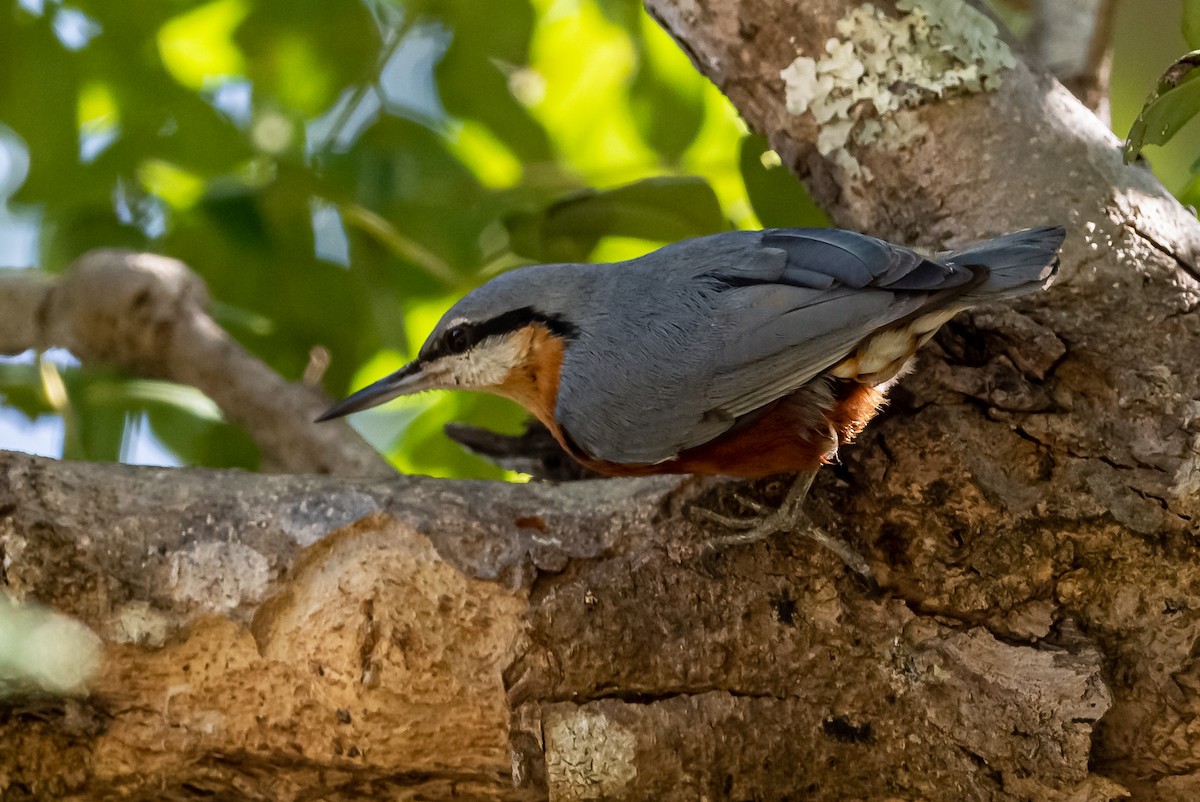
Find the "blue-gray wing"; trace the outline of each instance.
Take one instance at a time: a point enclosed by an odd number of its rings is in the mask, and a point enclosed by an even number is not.
[[[604,297],[595,299],[596,309],[621,309],[621,314],[597,314],[566,352],[559,388],[558,422],[581,448],[594,458],[623,463],[656,463],[722,435],[740,417],[793,392],[846,357],[865,337],[972,280],[971,270],[932,260],[908,249],[852,232],[822,229],[778,229],[759,232],[734,232],[681,243],[607,270]]]

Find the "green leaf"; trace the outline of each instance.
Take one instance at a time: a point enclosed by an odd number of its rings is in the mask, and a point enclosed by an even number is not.
[[[686,55],[666,33],[644,13],[637,9],[636,24],[632,39],[638,49],[639,67],[632,84],[629,101],[635,122],[643,139],[654,148],[664,160],[670,163],[676,162],[696,139],[705,117],[703,85]]]
[[[63,458],[68,460],[115,461],[120,459],[130,410],[127,401],[122,397],[121,380],[114,372],[99,370],[68,370],[61,373],[67,392],[68,405],[61,410],[65,426]]]
[[[544,261],[583,261],[603,236],[636,238],[661,242],[669,242],[724,231],[729,227],[716,196],[708,182],[699,177],[659,177],[647,179],[608,191],[589,190],[556,202],[537,214],[516,214],[506,220],[514,250],[531,258]]]
[[[829,227],[829,219],[813,200],[800,180],[781,164],[770,148],[765,138],[757,135],[747,135],[740,142],[739,155],[740,169],[749,199],[757,217],[764,227]]]
[[[0,364],[0,400],[4,405],[16,408],[32,421],[42,414],[50,414],[55,411],[41,390],[41,382],[37,366],[32,363],[16,363],[6,362]]]
[[[25,202],[39,202],[62,191],[67,186],[84,190],[76,168],[79,151],[79,138],[77,125],[77,94],[81,80],[78,59],[64,49],[53,32],[50,15],[36,18],[12,11],[11,7],[4,10],[7,17],[0,26],[0,121],[10,127],[22,139],[30,154],[29,174],[15,199]]]
[[[1145,145],[1163,145],[1189,121],[1200,112],[1200,51],[1196,50],[1177,60],[1160,78],[1158,84],[1147,100],[1141,112],[1132,126],[1124,147],[1124,158],[1126,163],[1132,162],[1139,154]]]
[[[503,469],[469,452],[445,435],[445,425],[450,422],[466,422],[498,431],[516,431],[529,415],[514,403],[488,395],[472,393],[441,394],[431,400],[419,414],[411,417],[397,415],[394,420],[404,420],[405,425],[398,431],[388,453],[389,458],[396,467],[406,473],[417,473],[438,476],[464,476],[499,479],[505,476]]]
[[[489,0],[486,6],[475,0],[422,0],[407,5],[420,19],[434,19],[451,32],[450,43],[435,69],[439,95],[448,112],[457,118],[477,120],[520,159],[527,162],[551,161],[554,157],[546,133],[514,95],[513,88],[539,80],[528,69],[529,45],[534,23],[534,12],[529,0]]]
[[[1183,0],[1183,8],[1182,31],[1188,46],[1200,50],[1200,0]]]
[[[197,417],[192,410],[168,403],[147,403],[145,408],[148,421],[155,435],[177,456],[188,465],[215,468],[241,468],[254,471],[259,467],[260,456],[256,445],[242,430],[227,423],[205,417]]]
[[[364,3],[354,0],[259,0],[235,35],[235,40],[245,55],[247,74],[255,84],[255,93],[271,99],[281,108],[299,118],[313,117],[326,110],[347,86],[374,80],[381,43],[378,27]]]

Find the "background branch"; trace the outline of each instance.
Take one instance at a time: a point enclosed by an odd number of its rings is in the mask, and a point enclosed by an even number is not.
[[[345,423],[315,425],[312,421],[329,403],[318,387],[289,383],[225,334],[206,311],[208,297],[201,280],[182,263],[163,256],[102,249],[81,256],[60,279],[52,279],[31,270],[0,274],[0,354],[17,354],[30,348],[65,347],[85,364],[113,366],[140,377],[166,379],[197,388],[214,400],[228,419],[242,427],[261,448],[264,469],[302,473],[333,473],[349,476],[386,476],[395,473],[384,459]]]
[[[1112,37],[1117,0],[1037,0],[1035,18],[1029,38],[1035,52],[1045,67],[1107,126],[1111,123],[1109,89],[1112,55]]]

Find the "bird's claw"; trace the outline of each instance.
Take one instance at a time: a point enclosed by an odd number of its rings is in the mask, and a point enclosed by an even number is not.
[[[724,515],[703,507],[691,507],[688,511],[691,517],[729,529],[736,530],[750,530],[760,526],[762,522],[761,518],[755,517],[742,518]]]
[[[711,538],[704,544],[709,550],[716,550],[754,543],[783,531],[790,531],[805,535],[836,554],[846,566],[860,575],[874,588],[875,582],[871,570],[864,557],[842,540],[829,534],[812,522],[802,508],[813,476],[807,475],[797,480],[780,506],[775,510],[755,500],[740,496],[734,496],[738,502],[754,511],[756,515],[743,518],[723,515],[704,508],[691,508],[692,515],[731,530],[739,530],[731,534]]]

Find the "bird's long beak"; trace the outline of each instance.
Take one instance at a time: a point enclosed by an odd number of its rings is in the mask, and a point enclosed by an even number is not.
[[[396,397],[436,388],[436,380],[422,370],[422,366],[415,360],[403,368],[360,390],[330,408],[317,418],[315,422],[321,422],[337,418],[382,404]]]

